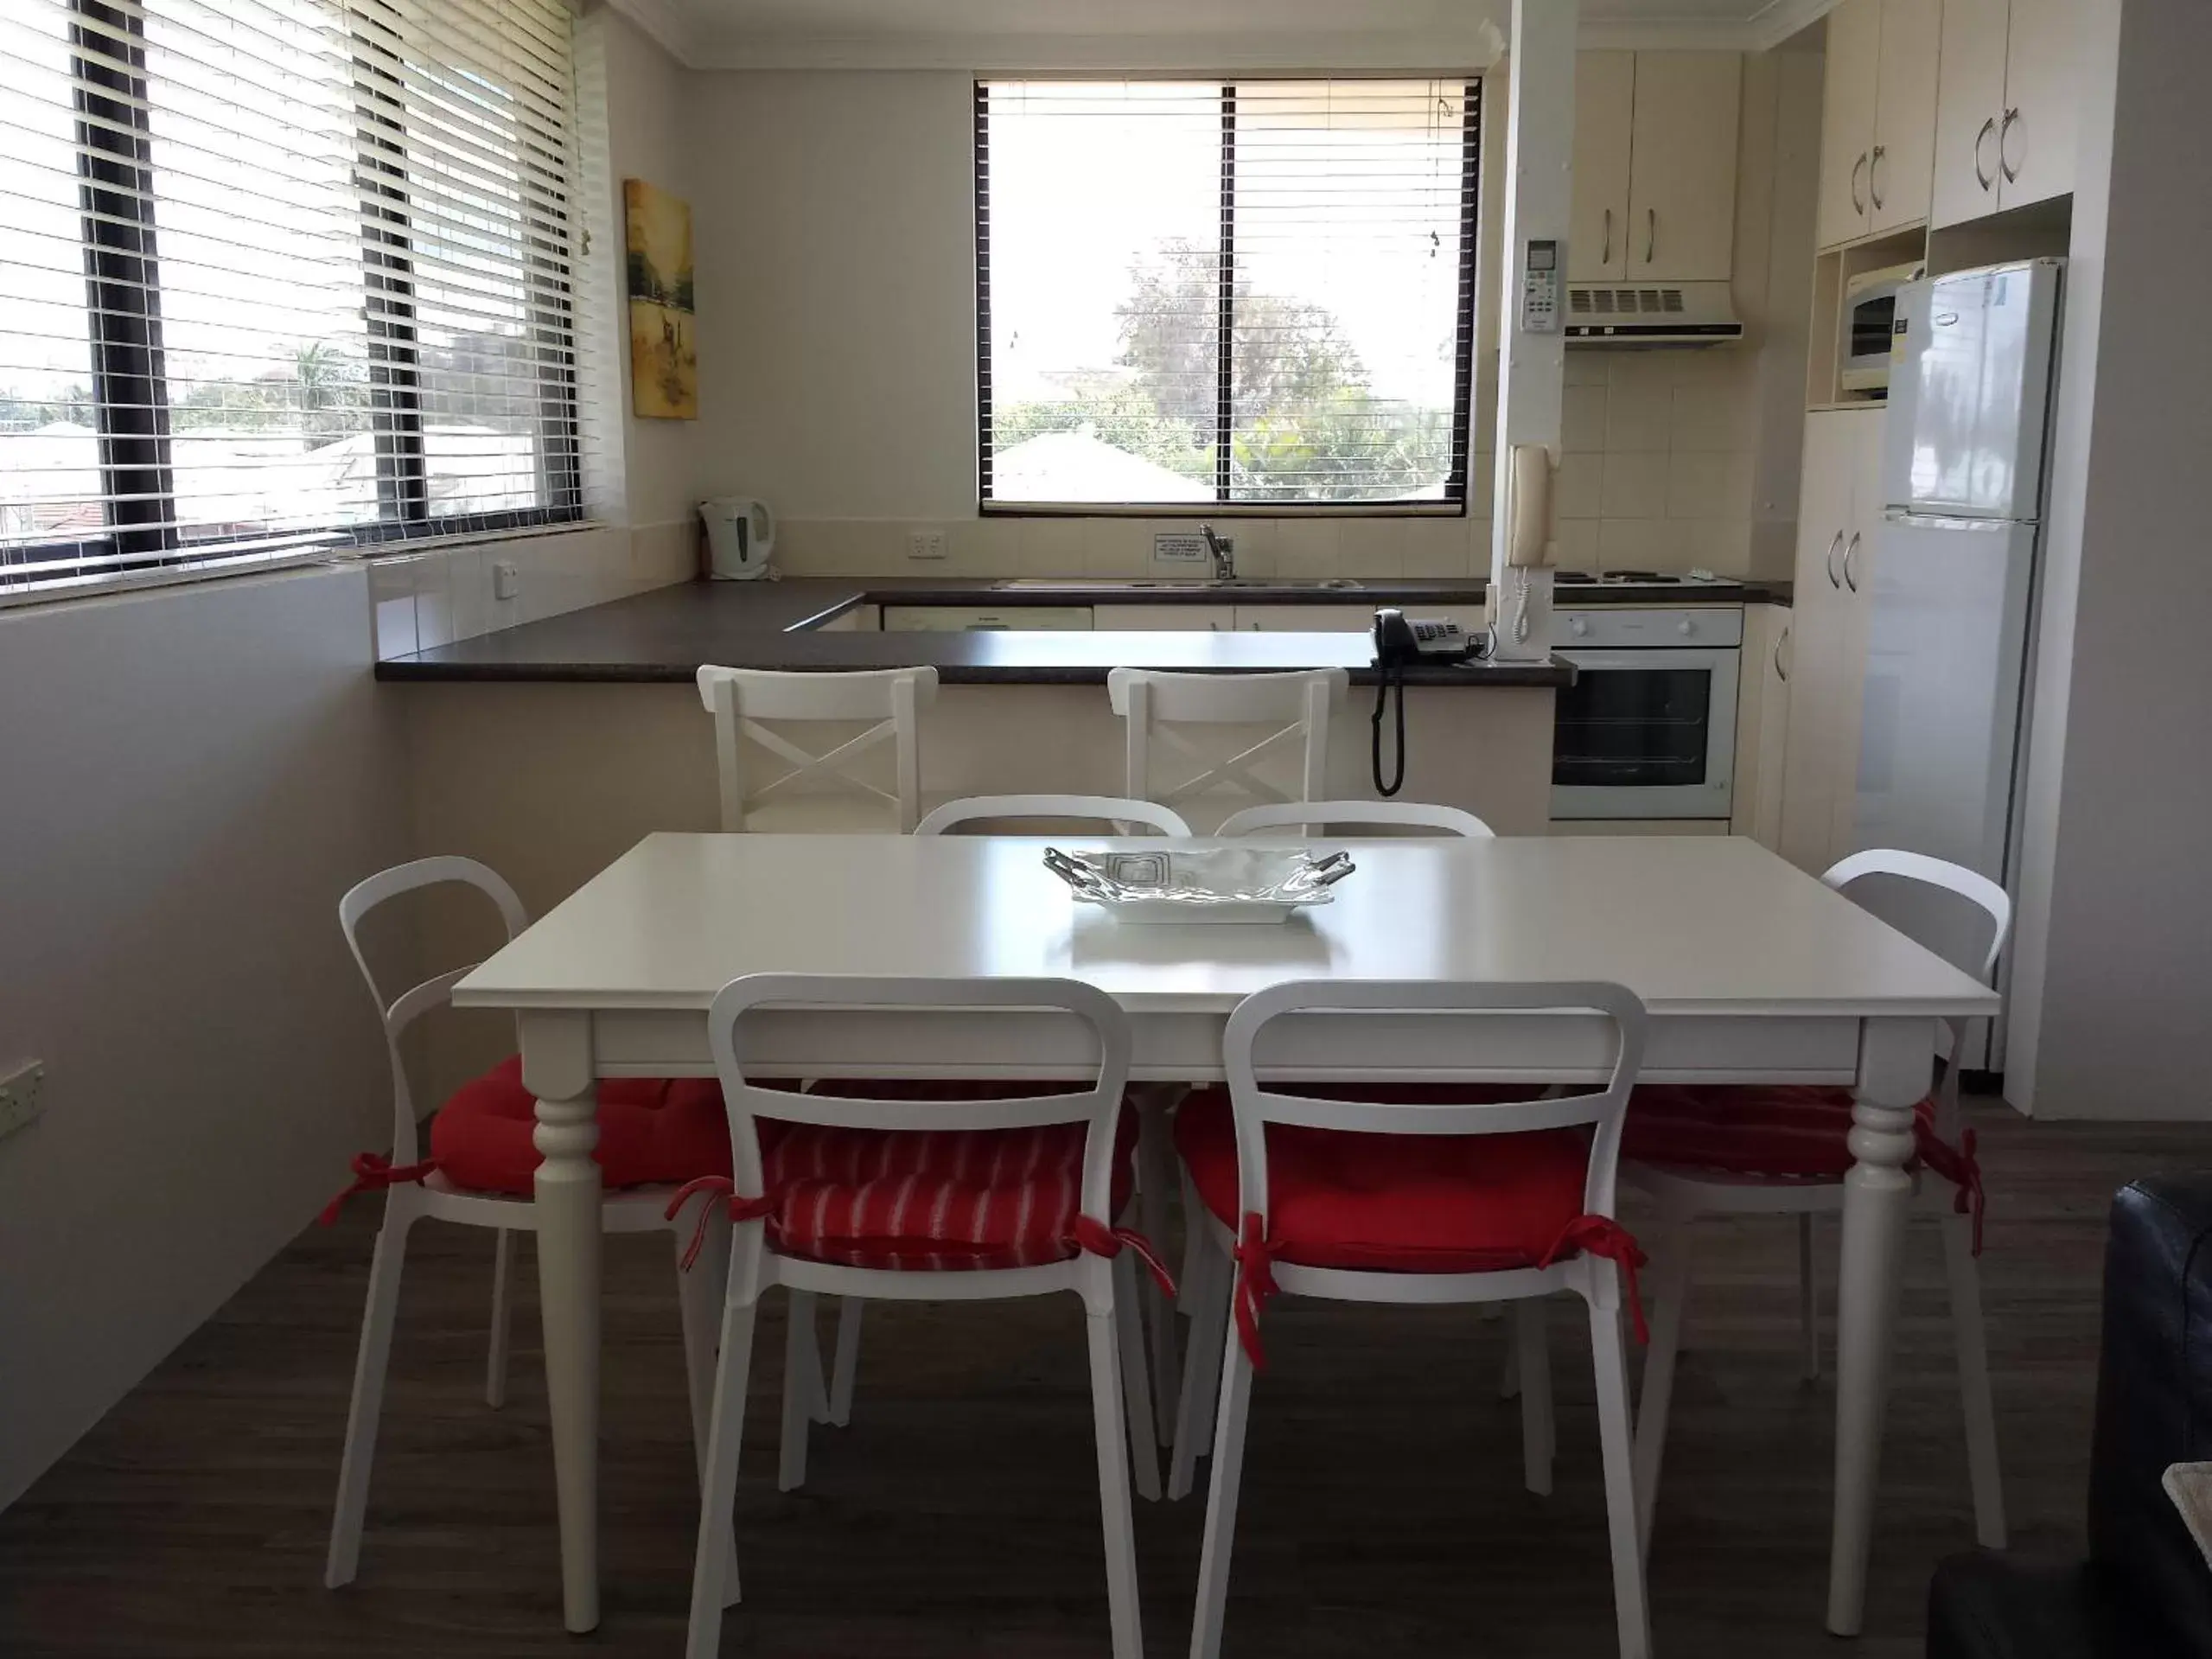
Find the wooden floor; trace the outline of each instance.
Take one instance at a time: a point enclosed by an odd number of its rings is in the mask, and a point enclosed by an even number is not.
[[[426,1222],[409,1264],[359,1581],[335,1594],[320,1586],[322,1554],[375,1207],[358,1202],[335,1230],[309,1229],[0,1520],[0,1654],[109,1659],[398,1655],[425,1659],[679,1652],[696,1514],[672,1273],[664,1237],[610,1241],[602,1515],[604,1624],[590,1638],[560,1630],[551,1461],[532,1304],[523,1305],[511,1404],[495,1413],[480,1398],[490,1240]],[[1494,1397],[1503,1327],[1449,1312],[1341,1309],[1283,1300],[1268,1311],[1271,1368],[1258,1383],[1225,1645],[1230,1657],[1398,1654],[1604,1656],[1614,1649],[1586,1336],[1577,1304],[1556,1305],[1552,1343],[1561,1414],[1557,1493],[1540,1502],[1520,1489],[1516,1409]],[[764,1321],[738,1513],[747,1601],[725,1624],[726,1655],[888,1659],[1100,1659],[1108,1650],[1081,1318],[1072,1297],[1024,1305],[871,1310],[853,1426],[818,1432],[810,1485],[788,1497],[773,1491],[773,1398],[780,1385],[780,1315]],[[1865,1637],[1844,1647],[1822,1633],[1833,1415],[1828,1386],[1797,1381],[1792,1241],[1786,1222],[1707,1227],[1651,1566],[1661,1654],[1916,1656],[1930,1568],[1972,1537],[1937,1251],[1923,1228],[1913,1247]],[[1986,1272],[1999,1425],[2018,1548],[2078,1547],[2089,1429],[2104,1213],[2111,1191],[2137,1174],[2204,1162],[2205,1131],[2029,1126],[1995,1107],[1980,1114],[1991,1203]],[[1201,1515],[1199,1500],[1138,1511],[1148,1652],[1185,1652]]]

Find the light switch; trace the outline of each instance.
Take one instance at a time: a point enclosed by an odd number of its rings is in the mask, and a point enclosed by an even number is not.
[[[504,601],[514,599],[519,592],[519,566],[512,560],[497,560],[492,565],[494,597],[496,600]]]

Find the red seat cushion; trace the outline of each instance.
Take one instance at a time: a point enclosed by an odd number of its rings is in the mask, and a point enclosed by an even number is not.
[[[1277,1261],[1316,1267],[1436,1273],[1486,1272],[1533,1266],[1559,1248],[1563,1231],[1581,1215],[1589,1152],[1583,1136],[1571,1129],[1482,1136],[1387,1135],[1277,1125],[1267,1130],[1269,1188],[1266,1253]],[[1241,1221],[1233,1117],[1226,1091],[1208,1088],[1187,1097],[1176,1119],[1176,1143],[1201,1198],[1212,1216],[1234,1232]],[[1527,1098],[1528,1091],[1439,1088],[1391,1090],[1392,1098],[1463,1101]],[[1358,1084],[1359,1094],[1374,1099],[1384,1092]],[[1300,1093],[1328,1096],[1327,1088],[1303,1088]]]
[[[762,1150],[766,1193],[777,1207],[768,1221],[771,1241],[784,1254],[845,1265],[889,1270],[1005,1269],[1073,1257],[1087,1126],[1081,1122],[1011,1130],[871,1130],[787,1122]],[[1066,1089],[1064,1083],[886,1081],[818,1083],[813,1092],[926,1101],[1023,1097]],[[1118,1215],[1132,1191],[1138,1114],[1125,1108],[1118,1123],[1111,1206]]]
[[[609,1080],[599,1083],[599,1142],[594,1155],[607,1188],[682,1183],[702,1175],[729,1175],[731,1166],[727,1117],[718,1084],[713,1079]],[[530,1196],[540,1156],[533,1144],[537,1102],[522,1082],[520,1056],[510,1056],[494,1069],[462,1086],[438,1111],[430,1126],[430,1152],[442,1173],[456,1186],[474,1190]]]
[[[1854,1098],[1848,1088],[1820,1086],[1648,1085],[1635,1089],[1624,1123],[1622,1156],[1637,1161],[1792,1181],[1841,1180],[1855,1161],[1847,1143]],[[1923,1133],[1932,1133],[1935,1101],[1922,1100],[1917,1111]]]

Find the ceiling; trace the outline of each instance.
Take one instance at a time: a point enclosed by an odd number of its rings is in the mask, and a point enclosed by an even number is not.
[[[1009,68],[1455,67],[1487,66],[1505,47],[1513,0],[607,0],[641,24],[682,61],[697,67]],[[1582,35],[1588,45],[1705,47],[1759,51],[1775,46],[1823,14],[1834,0],[1584,0]]]

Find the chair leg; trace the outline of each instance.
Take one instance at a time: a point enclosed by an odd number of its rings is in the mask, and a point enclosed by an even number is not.
[[[1159,1444],[1144,1342],[1135,1255],[1125,1249],[1113,1262],[1115,1336],[1135,1489],[1138,1496],[1151,1503],[1160,1500]]]
[[[1176,1421],[1167,1497],[1172,1502],[1187,1496],[1192,1487],[1196,1459],[1208,1452],[1214,1418],[1233,1284],[1229,1260],[1214,1244],[1200,1222],[1194,1218],[1193,1232],[1198,1241],[1184,1292],[1192,1309],[1191,1327]]]
[[[1253,1369],[1233,1328],[1227,1333],[1221,1345],[1224,1374],[1214,1438],[1208,1509],[1203,1526],[1202,1555],[1190,1651],[1192,1659],[1216,1659],[1220,1648]]]
[[[1650,1343],[1647,1350],[1635,1427],[1634,1479],[1636,1524],[1647,1554],[1662,1463],[1690,1277],[1692,1241],[1690,1226],[1686,1222],[1668,1228],[1659,1242],[1657,1270],[1651,1277]]]
[[[1946,1216],[1941,1219],[1966,1431],[1967,1453],[1979,1542],[1986,1548],[2004,1550],[2008,1541],[1978,1267],[1972,1252],[1972,1223],[1969,1217]]]
[[[717,1370],[704,1465],[685,1659],[717,1659],[724,1607],[738,1601],[739,1589],[734,1551],[734,1503],[755,1315],[755,1304],[724,1306],[720,1333],[720,1357]]]
[[[1170,1235],[1170,1198],[1180,1180],[1169,1108],[1174,1093],[1154,1088],[1139,1103],[1138,1177],[1137,1193],[1140,1228],[1157,1249],[1166,1250]],[[1161,1401],[1176,1398],[1180,1391],[1174,1305],[1147,1275],[1141,1283],[1142,1305],[1151,1335],[1151,1399]],[[1157,1427],[1161,1443],[1165,1445],[1168,1426],[1162,1413]]]
[[[486,1402],[495,1410],[506,1404],[511,1335],[512,1312],[511,1270],[515,1229],[501,1228],[496,1232],[493,1298],[486,1374]]]
[[[1114,1659],[1144,1659],[1127,1448],[1128,1427],[1121,1396],[1122,1343],[1118,1337],[1119,1321],[1114,1305],[1086,1313],[1112,1645]]]
[[[1556,1432],[1546,1324],[1546,1305],[1542,1298],[1531,1298],[1517,1305],[1514,1326],[1520,1376],[1525,1485],[1529,1491],[1542,1497],[1552,1493]]]
[[[709,1197],[698,1201],[710,1206],[707,1238],[692,1268],[686,1272],[680,1264],[691,1235],[681,1226],[671,1235],[679,1264],[677,1273],[679,1310],[685,1356],[687,1391],[694,1436],[695,1458],[704,1471],[711,1426],[719,1319],[726,1296],[730,1250],[730,1224],[725,1212]]]
[[[1632,1444],[1626,1362],[1619,1311],[1592,1306],[1589,1309],[1619,1645],[1622,1659],[1650,1659],[1651,1640]],[[1597,1270],[1614,1271],[1608,1263]]]
[[[1808,1381],[1817,1380],[1820,1374],[1820,1348],[1818,1281],[1814,1266],[1815,1215],[1808,1210],[1799,1216],[1799,1249],[1801,1318],[1803,1348],[1802,1377]]]
[[[1520,1391],[1520,1378],[1519,1325],[1517,1315],[1507,1324],[1506,1338],[1496,1389],[1497,1396],[1501,1401],[1517,1399]],[[1503,1305],[1483,1305],[1501,1307]]]
[[[849,1426],[855,1383],[864,1301],[861,1298],[847,1297],[838,1298],[838,1313],[833,1359],[826,1408],[815,1420],[836,1427]]]
[[[355,1575],[407,1236],[415,1216],[387,1200],[386,1215],[374,1247],[326,1566],[325,1585],[334,1589],[352,1581]]]
[[[782,1492],[795,1490],[805,1483],[810,1426],[819,1381],[813,1293],[795,1289],[789,1291],[787,1307],[787,1335],[778,1487]]]

